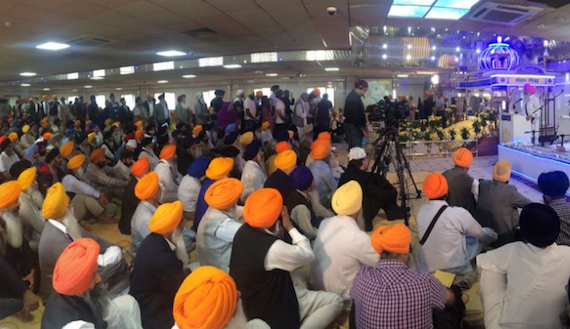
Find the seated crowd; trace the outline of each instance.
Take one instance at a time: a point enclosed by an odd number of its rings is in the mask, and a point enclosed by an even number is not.
[[[313,124],[309,110],[300,124],[289,124],[288,109],[294,102],[276,86],[270,98],[239,90],[233,102],[225,102],[221,90],[208,109],[199,93],[194,111],[177,108],[170,119],[163,98],[156,104],[150,94],[147,102],[137,104],[132,121],[114,107],[114,95],[104,111],[84,105],[59,117],[19,111],[3,119],[0,134],[0,283],[0,319],[13,315],[29,322],[42,301],[45,305],[41,328],[181,328],[228,329],[239,328],[336,328],[347,320],[352,328],[459,328],[464,307],[461,294],[479,280],[487,328],[559,328],[565,325],[568,300],[565,288],[570,277],[570,218],[570,206],[564,198],[570,184],[564,172],[543,173],[538,182],[546,204],[531,203],[510,184],[511,166],[505,159],[495,164],[492,180],[474,180],[468,173],[474,155],[463,147],[453,155],[455,167],[440,174],[430,173],[422,187],[429,201],[416,214],[420,243],[415,261],[411,253],[412,231],[402,224],[373,228],[373,220],[382,208],[389,220],[405,218],[406,212],[397,205],[398,192],[382,175],[368,172],[368,157],[363,147],[350,148],[346,168],[339,160],[326,126]],[[118,246],[90,233],[92,223],[117,224],[121,233],[132,236],[129,248]],[[318,108],[321,93],[316,90],[298,101],[302,108]],[[269,106],[270,118],[256,107],[258,97]],[[451,283],[438,280],[440,271],[452,275]],[[196,250],[197,259],[193,263],[189,252]]]

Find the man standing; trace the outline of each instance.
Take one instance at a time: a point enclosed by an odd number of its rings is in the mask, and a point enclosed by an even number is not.
[[[55,120],[59,117],[60,105],[56,95],[52,95],[52,102],[50,102],[49,119],[49,123],[50,125],[54,125]]]
[[[254,93],[253,89],[249,89],[245,98],[243,102],[244,114],[244,123],[245,131],[252,131],[255,126],[257,122],[257,106],[255,102]]]
[[[139,249],[132,274],[130,294],[136,298],[141,308],[143,328],[170,328],[174,325],[173,312],[173,304],[176,293],[186,276],[180,256],[185,253],[187,258],[188,256],[182,240],[182,246],[178,241],[182,234],[180,226],[184,208],[179,200],[173,203],[167,203],[158,207],[149,224],[149,229],[152,233],[144,239]]]
[[[108,113],[106,113],[106,116],[114,121],[118,121],[119,113],[119,105],[117,101],[116,103],[116,98],[113,92],[110,95],[110,101],[106,108],[107,110],[108,108]]]
[[[447,170],[442,174],[445,178],[449,187],[448,195],[446,200],[450,206],[464,208],[472,214],[474,214],[476,209],[476,201],[478,197],[479,189],[479,181],[474,179],[468,174],[469,168],[473,160],[473,155],[471,151],[462,147],[455,152],[453,156],[454,168]]]
[[[93,95],[91,95],[90,98],[90,103],[88,107],[88,115],[90,120],[94,122],[96,122],[99,114],[99,108],[96,101],[96,97]]]
[[[530,123],[530,129],[539,133],[542,109],[540,109],[541,106],[540,101],[536,94],[536,89],[529,84],[525,84],[524,89],[524,99],[523,97],[526,120]]]
[[[292,123],[297,127],[297,131],[299,135],[299,139],[302,138],[305,125],[307,125],[307,118],[309,114],[310,110],[310,105],[308,101],[309,95],[308,93],[302,93],[296,103],[295,103],[292,115]]]
[[[142,123],[145,127],[149,122],[150,118],[148,111],[147,102],[143,102],[141,97],[139,96],[138,95],[135,101],[135,106],[133,110],[133,121],[135,122],[142,121]]]
[[[347,137],[349,145],[348,148],[358,147],[362,147],[362,141],[364,136],[367,136],[365,109],[362,100],[362,98],[366,93],[368,89],[368,83],[364,80],[359,80],[355,83],[355,87],[347,96],[344,109],[344,114],[345,118],[344,125],[345,133]]]
[[[182,95],[178,96],[177,100],[178,102],[175,109],[176,119],[177,123],[186,125],[189,128],[191,124],[190,112],[189,108],[186,104],[186,95]]]
[[[273,105],[275,109],[275,114],[276,118],[274,131],[278,131],[279,130],[286,131],[287,127],[287,122],[285,105],[282,99],[283,97],[283,91],[279,89],[279,90],[275,91],[275,96],[273,99]]]
[[[161,196],[161,190],[158,176],[156,172],[150,172],[150,173],[141,178],[136,184],[134,192],[135,195],[140,201],[133,215],[132,216],[130,225],[131,229],[130,233],[132,241],[130,247],[131,254],[136,257],[140,245],[145,238],[150,234],[149,225],[151,219],[159,205],[159,201]]]
[[[165,123],[169,123],[170,116],[170,112],[169,111],[168,106],[165,100],[165,95],[163,92],[158,98],[160,103],[156,104],[153,116],[156,123],[158,127],[162,126]]]
[[[560,219],[560,233],[556,241],[557,245],[566,245],[570,246],[570,203],[565,201],[565,195],[570,185],[569,179],[566,173],[559,171],[553,171],[555,172],[543,173],[538,177],[538,185],[543,194],[543,199],[545,203],[556,211]]]
[[[328,94],[324,93],[322,100],[317,104],[316,113],[314,133],[315,138],[322,132],[329,131],[330,129],[330,119],[331,113],[334,113],[333,103],[328,99]]]
[[[178,185],[179,180],[178,177],[179,174],[175,166],[177,158],[176,151],[176,145],[170,145],[164,146],[160,153],[160,160],[155,169],[155,171],[158,175],[162,191],[161,203],[172,202],[177,200],[178,190],[179,186]]]
[[[154,98],[152,93],[148,93],[147,96],[147,100],[148,101],[144,102],[144,106],[146,109],[146,114],[148,114],[148,118],[151,122],[154,118],[155,114],[154,115],[155,110],[156,102]],[[144,118],[142,118],[140,119],[144,121]],[[147,125],[150,122],[146,122]]]
[[[201,91],[196,94],[196,102],[194,108],[194,112],[196,120],[196,124],[199,125],[207,125],[209,121],[210,117],[210,114],[208,108],[204,100],[203,93]]]

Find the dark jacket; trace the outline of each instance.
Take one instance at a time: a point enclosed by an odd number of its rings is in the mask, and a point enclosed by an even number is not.
[[[140,201],[135,195],[134,191],[138,180],[136,177],[132,176],[124,191],[124,195],[122,199],[121,213],[121,217],[118,225],[119,229],[122,234],[131,235],[131,220],[134,213]]]
[[[279,169],[277,169],[274,173],[269,176],[265,182],[264,187],[267,188],[273,188],[278,190],[281,194],[285,203],[289,195],[289,194],[295,191],[293,187],[290,182],[289,177],[286,173]]]
[[[359,128],[363,128],[366,124],[365,108],[362,102],[361,96],[357,94],[354,88],[347,96],[345,104],[344,113],[345,119],[344,123],[351,124]]]
[[[97,314],[97,311],[86,302],[82,297],[76,296],[68,296],[53,292],[47,302],[45,310],[42,320],[41,327],[43,329],[61,328],[74,321],[83,321],[94,324],[96,329],[103,329],[107,328],[107,324],[103,319],[101,314]]]
[[[475,213],[476,205],[476,201],[472,192],[472,188],[474,179],[462,168],[457,166],[442,173],[446,179],[448,184],[448,192],[447,201],[450,206],[462,207],[469,211],[472,215]]]
[[[172,312],[174,299],[175,295],[185,278],[182,262],[177,257],[175,253],[170,247],[168,243],[162,236],[155,233],[152,233],[143,240],[137,254],[134,267],[131,278],[131,285],[129,294],[133,296],[138,302],[141,310],[142,322],[144,328],[154,329],[165,328],[170,328],[174,325],[174,321]]]

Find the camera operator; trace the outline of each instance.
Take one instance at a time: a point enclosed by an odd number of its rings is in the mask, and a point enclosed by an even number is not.
[[[368,89],[368,83],[364,80],[358,80],[355,84],[355,88],[349,93],[346,99],[344,110],[345,119],[344,124],[344,128],[347,139],[348,140],[349,148],[358,147],[362,147],[362,141],[364,136],[367,136],[368,132],[366,126],[366,122],[365,109],[362,100],[362,96],[364,96]]]

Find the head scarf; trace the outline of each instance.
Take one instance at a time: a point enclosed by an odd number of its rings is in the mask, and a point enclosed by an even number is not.
[[[332,200],[332,207],[335,212],[339,215],[343,215],[347,216],[356,214],[362,207],[362,203],[363,195],[362,189],[359,183],[353,180],[351,180],[338,188],[334,194]]]
[[[564,197],[569,187],[570,183],[567,174],[561,171],[552,171],[554,172],[543,173],[539,176],[538,181],[538,185],[543,194],[549,196],[558,198],[560,197]]]
[[[74,142],[72,141],[68,141],[62,146],[60,152],[63,157],[67,158],[72,152],[74,148]]]
[[[18,200],[20,194],[22,190],[21,185],[18,181],[9,181],[0,185],[0,209],[6,209],[15,204]]]
[[[200,156],[192,162],[188,169],[187,173],[191,176],[196,178],[200,178],[206,175],[206,171],[209,165],[208,160],[205,156]]]
[[[280,152],[275,159],[274,163],[277,168],[283,171],[287,171],[290,170],[296,166],[297,160],[297,156],[295,152],[291,150],[287,150],[287,151]]]
[[[223,271],[211,266],[201,266],[190,274],[181,285],[174,299],[173,315],[177,326],[181,329],[223,329],[234,315],[235,310],[238,298],[236,285],[234,279]]]
[[[234,161],[232,158],[220,157],[221,158],[216,158],[211,161],[206,172],[207,177],[213,180],[219,180],[226,177],[232,169],[234,165]]]
[[[238,180],[234,178],[227,178],[217,181],[208,188],[205,194],[204,199],[207,204],[214,209],[225,210],[236,204],[241,195],[243,191],[243,184]]]
[[[12,143],[11,142],[4,134],[2,142],[0,144],[0,151],[4,152]]]
[[[145,134],[144,130],[137,130],[135,133],[135,139],[137,139],[137,140],[143,137]]]
[[[315,144],[311,151],[310,155],[313,160],[322,160],[326,158],[330,155],[331,150],[331,146],[330,142],[322,140],[318,140],[312,144]]]
[[[426,196],[430,199],[438,199],[448,194],[448,183],[445,177],[438,173],[430,173],[426,178],[423,184],[423,189]]]
[[[240,136],[240,144],[246,146],[252,143],[254,136],[253,132],[249,131]]]
[[[526,241],[540,248],[544,248],[556,242],[560,232],[560,219],[557,213],[549,206],[536,203],[532,203],[525,206],[521,212],[519,221],[521,234]]]
[[[463,168],[469,168],[473,159],[473,155],[471,151],[467,149],[462,147],[463,148],[460,148],[455,152],[453,156],[453,160],[455,164],[456,165]]]
[[[126,146],[130,147],[131,148],[136,149],[138,145],[137,141],[134,139],[129,140],[126,144]]]
[[[283,198],[278,190],[271,188],[263,188],[256,191],[248,197],[245,203],[243,214],[244,219],[251,227],[260,228],[268,228],[272,227],[280,216],[283,206]]]
[[[244,152],[243,156],[244,160],[248,161],[253,159],[259,154],[260,146],[258,142],[253,142],[248,145],[247,146]]]
[[[148,157],[144,156],[137,161],[133,164],[131,168],[131,172],[134,176],[139,177],[141,177],[145,175],[148,171],[150,167],[149,161]]]
[[[167,234],[173,232],[179,224],[182,218],[183,212],[183,205],[181,201],[176,201],[172,203],[166,203],[159,206],[152,217],[149,223],[149,228],[151,232],[159,234]]]
[[[94,139],[95,141],[95,136],[97,135],[93,132],[88,134],[88,138],[87,139],[90,144]]]
[[[197,101],[199,101],[201,103],[205,103],[205,101],[203,99],[203,93],[204,92],[200,91],[198,93],[197,91],[196,97]]]
[[[321,92],[319,88],[314,88],[312,92],[312,93],[318,97],[322,96],[321,95]]]
[[[45,198],[42,208],[42,214],[46,220],[49,219],[58,219],[64,216],[68,207],[69,199],[66,193],[64,186],[60,183],[56,183],[50,187]]]
[[[233,131],[224,137],[224,144],[226,145],[230,145],[234,144],[237,139],[239,135],[240,134],[236,131]]]
[[[175,154],[176,150],[176,146],[174,145],[168,145],[164,147],[163,147],[160,153],[160,159],[167,160],[171,159]]]
[[[499,182],[505,183],[510,179],[511,173],[511,165],[509,161],[507,160],[501,160],[494,166],[493,173],[493,180]]]
[[[360,160],[366,158],[366,153],[364,149],[360,147],[354,147],[349,150],[349,154],[348,155],[349,161],[356,160]]]
[[[19,175],[17,179],[21,186],[21,190],[23,191],[27,190],[30,185],[32,184],[36,177],[36,173],[37,171],[36,167],[32,167],[25,170]]]
[[[157,173],[153,171],[143,177],[139,180],[135,186],[135,195],[138,199],[142,201],[150,199],[157,193],[159,186],[159,177]]]
[[[529,84],[525,84],[524,86],[524,90],[528,91],[529,93],[534,94],[536,91],[535,87],[534,87]]]
[[[43,134],[43,139],[47,141],[51,138],[52,134],[53,133],[48,132]]]
[[[274,139],[278,142],[287,141],[289,140],[289,135],[287,131],[283,130],[278,130],[273,133],[273,135]]]
[[[98,148],[94,150],[93,151],[90,156],[90,162],[96,164],[99,162],[103,161],[105,158],[105,152],[103,148]]]
[[[393,226],[380,226],[371,234],[371,242],[372,246],[377,253],[380,254],[384,251],[400,254],[408,254],[409,252],[412,238],[410,229],[403,224],[397,224]]]
[[[97,261],[100,251],[100,245],[95,241],[88,238],[82,238],[74,241],[66,247],[58,259],[55,266],[53,274],[53,287],[55,291],[63,295],[74,296],[83,294],[87,291],[97,269]]]
[[[70,159],[67,165],[68,169],[72,170],[77,168],[81,166],[85,163],[86,156],[82,154],[80,154],[75,156]]]
[[[297,190],[304,191],[308,190],[311,186],[314,178],[309,168],[303,165],[302,165],[295,168],[290,175],[289,180],[292,186]]]

